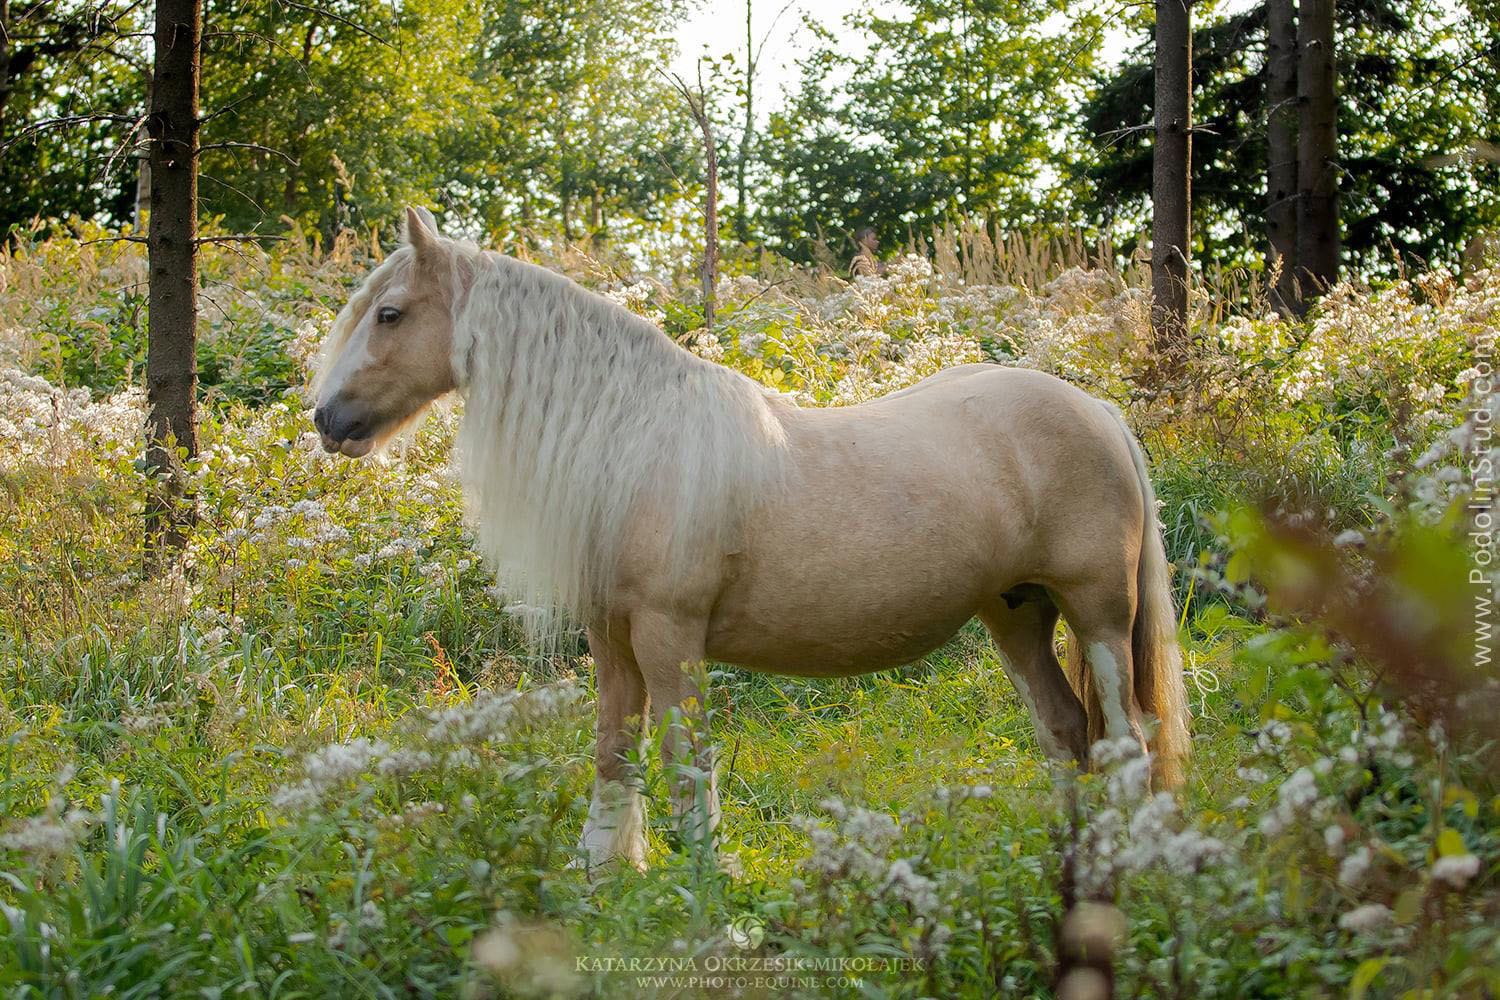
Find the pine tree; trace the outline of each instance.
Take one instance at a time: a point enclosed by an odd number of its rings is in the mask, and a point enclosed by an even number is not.
[[[1192,59],[1191,0],[1156,0],[1155,83],[1152,208],[1152,324],[1156,350],[1170,364],[1183,348],[1187,338],[1191,200],[1192,93],[1191,78]]]
[[[1299,105],[1297,230],[1296,274],[1298,281],[1298,304],[1300,310],[1338,281],[1341,239],[1339,230],[1337,137],[1338,105],[1336,94],[1336,73],[1334,0],[1301,0],[1298,18],[1298,101]]]
[[[146,467],[158,487],[147,498],[147,551],[161,545],[179,549],[186,541],[186,521],[182,500],[185,487],[181,458],[196,456],[197,211],[201,0],[157,0],[151,111],[147,122],[150,138],[149,315],[146,375],[148,413]]]

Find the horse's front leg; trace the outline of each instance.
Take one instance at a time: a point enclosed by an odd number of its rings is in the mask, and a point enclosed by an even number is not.
[[[596,665],[597,707],[596,734],[596,778],[588,817],[583,830],[580,846],[591,869],[621,857],[638,868],[645,867],[644,799],[639,789],[639,776],[632,773],[631,753],[639,748],[641,724],[646,710],[646,686],[630,650],[621,644],[612,644],[597,631],[589,631],[590,650]]]
[[[705,691],[698,683],[698,669],[704,662],[705,623],[697,618],[654,612],[631,616],[632,647],[646,684],[653,724],[661,734],[665,771],[671,794],[676,829],[684,843],[712,846],[720,815],[713,748],[705,723]]]

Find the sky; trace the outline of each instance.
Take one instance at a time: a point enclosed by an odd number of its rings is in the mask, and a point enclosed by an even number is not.
[[[679,53],[671,69],[686,80],[695,80],[697,60],[704,55],[717,57],[732,53],[738,65],[744,56],[746,2],[753,3],[753,34],[757,45],[765,41],[756,81],[760,119],[783,104],[782,94],[800,79],[795,60],[812,45],[803,23],[810,14],[851,50],[861,45],[859,37],[842,26],[846,14],[873,6],[871,0],[703,0],[697,12],[683,23],[677,34]],[[1101,54],[1104,62],[1116,62],[1140,39],[1118,27],[1106,29]],[[1221,0],[1213,6],[1219,16],[1247,8],[1254,0]]]
[[[765,40],[756,75],[757,99],[764,114],[782,105],[782,92],[795,85],[799,77],[796,60],[812,43],[802,24],[809,13],[852,48],[858,44],[857,38],[842,27],[845,15],[870,6],[869,0],[791,0],[789,5],[786,0],[705,0],[698,12],[685,21],[677,33],[679,53],[671,68],[686,80],[695,80],[697,60],[705,54],[715,57],[733,53],[738,64],[742,64],[745,42],[745,3],[753,3],[753,34],[757,45]]]

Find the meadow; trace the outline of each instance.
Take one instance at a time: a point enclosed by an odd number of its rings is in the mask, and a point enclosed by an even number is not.
[[[1152,794],[1130,759],[1073,780],[1053,780],[990,640],[975,623],[925,662],[866,678],[806,682],[709,665],[707,725],[718,744],[725,823],[719,856],[664,838],[665,784],[653,754],[641,760],[652,812],[651,868],[590,879],[571,866],[592,780],[591,665],[581,635],[541,658],[527,646],[523,619],[474,554],[447,458],[462,403],[442,405],[384,459],[356,464],[321,453],[303,389],[320,340],[349,289],[383,252],[378,237],[204,247],[201,323],[202,450],[190,466],[197,517],[182,563],[166,574],[142,573],[144,249],[84,225],[71,235],[26,237],[0,260],[0,991],[14,997],[634,996],[1489,997],[1500,994],[1500,784],[1494,726],[1500,682],[1478,650],[1476,601],[1497,586],[1488,543],[1466,519],[1491,462],[1489,355],[1500,316],[1500,268],[1418,274],[1374,288],[1340,285],[1302,323],[1283,320],[1225,275],[1199,296],[1192,353],[1171,377],[1151,373],[1148,275],[1077,247],[951,232],[861,278],[759,258],[729,261],[714,330],[705,333],[690,275],[644,275],[608,252],[540,245],[529,254],[661,324],[681,345],[813,405],[854,404],[958,363],[986,361],[1048,370],[1120,405],[1148,449],[1175,575],[1193,716],[1194,759],[1182,794]]]

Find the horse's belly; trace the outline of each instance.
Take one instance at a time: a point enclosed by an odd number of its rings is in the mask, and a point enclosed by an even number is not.
[[[840,623],[831,622],[828,630],[820,634],[766,623],[764,627],[710,632],[707,650],[709,658],[762,672],[808,676],[847,676],[900,666],[919,659],[953,636],[973,614],[973,607],[962,612],[905,623],[855,623],[853,628],[839,628]]]
[[[946,641],[976,612],[984,595],[979,574],[954,565],[951,573],[924,573],[912,564],[896,562],[880,567],[884,572],[789,573],[781,577],[743,580],[725,590],[708,625],[707,652],[710,658],[756,670],[812,676],[843,676],[899,666],[922,657]]]

